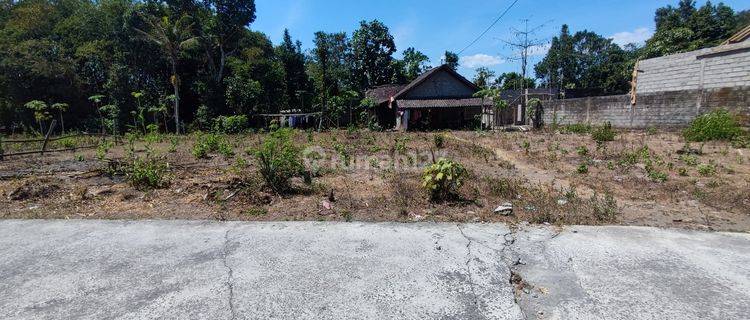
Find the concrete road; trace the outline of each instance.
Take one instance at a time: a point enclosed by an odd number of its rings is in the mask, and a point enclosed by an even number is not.
[[[747,319],[750,308],[750,236],[743,234],[713,234],[640,228],[592,227],[570,227],[563,230],[529,227],[513,232],[503,225],[312,223],[225,223],[170,221],[119,222],[115,221],[9,221],[0,221],[0,317],[18,319],[484,319]]]

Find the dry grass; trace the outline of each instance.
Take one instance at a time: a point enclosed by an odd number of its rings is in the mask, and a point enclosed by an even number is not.
[[[301,146],[314,146],[315,153],[307,153],[308,162],[317,163],[311,184],[298,179],[293,181],[294,193],[278,196],[263,186],[252,156],[244,151],[258,146],[265,137],[261,134],[230,136],[228,140],[234,150],[234,156],[211,154],[205,159],[198,159],[190,153],[196,137],[164,137],[152,140],[150,147],[170,163],[171,184],[167,189],[138,191],[118,176],[111,176],[100,170],[106,163],[97,159],[96,150],[8,159],[0,164],[0,218],[205,219],[232,220],[415,221],[493,221],[562,224],[617,224],[749,231],[750,224],[750,151],[734,149],[727,143],[686,144],[677,133],[620,132],[615,141],[598,144],[585,134],[564,134],[548,132],[512,133],[446,132],[441,148],[435,147],[435,134],[335,130],[326,133],[298,132],[294,141]],[[457,200],[444,203],[432,203],[420,183],[421,168],[441,156],[463,163],[469,173]],[[493,213],[494,208],[505,202],[514,203],[514,216],[504,217]],[[119,145],[106,152],[106,159],[123,159],[129,146]],[[144,153],[147,143],[139,140],[135,145],[135,153]],[[685,150],[692,150],[691,154],[680,154]]]

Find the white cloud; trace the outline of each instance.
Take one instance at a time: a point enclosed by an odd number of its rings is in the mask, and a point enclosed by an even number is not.
[[[550,42],[545,44],[542,44],[530,47],[529,50],[529,56],[546,56],[551,46]]]
[[[503,63],[504,61],[502,58],[485,54],[476,54],[474,55],[461,57],[459,62],[462,67],[473,69],[481,67],[489,67],[498,65]]]
[[[632,31],[619,32],[609,37],[613,40],[613,42],[621,46],[624,46],[631,43],[638,44],[643,44],[647,40],[653,35],[653,31],[646,27],[642,27],[635,30],[631,32]]]

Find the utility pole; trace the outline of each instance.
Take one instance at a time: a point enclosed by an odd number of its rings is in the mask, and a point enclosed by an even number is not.
[[[511,60],[519,61],[521,65],[521,74],[520,85],[524,98],[522,103],[522,107],[525,108],[528,101],[528,90],[526,82],[529,59],[533,48],[538,47],[547,43],[547,41],[534,38],[534,36],[538,30],[544,27],[548,22],[529,29],[529,19],[522,19],[523,26],[523,30],[519,30],[515,28],[511,28],[514,40],[502,40],[507,45],[518,51],[518,56],[507,58]],[[515,109],[514,112],[514,122],[517,120],[518,116]]]

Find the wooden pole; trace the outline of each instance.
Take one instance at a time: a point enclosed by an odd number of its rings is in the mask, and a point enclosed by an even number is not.
[[[57,122],[56,120],[53,120],[51,124],[45,137],[41,151],[41,155],[44,155],[48,142],[52,132],[56,126]]]

